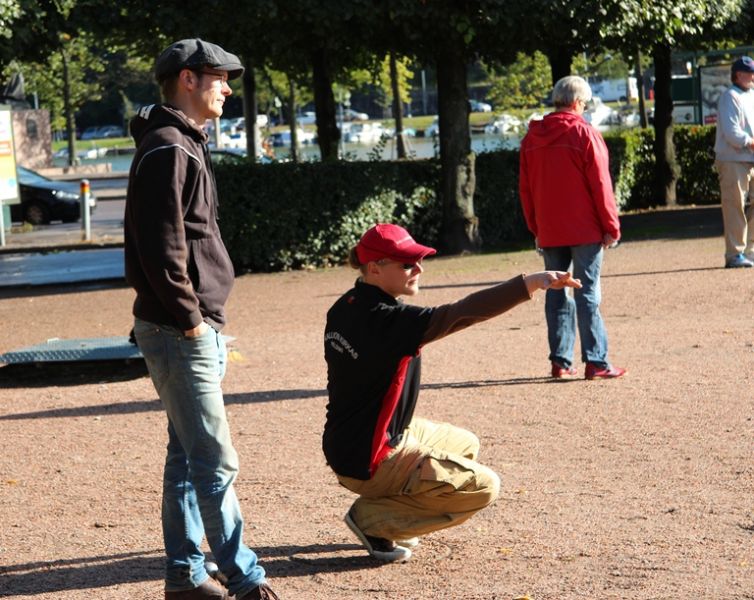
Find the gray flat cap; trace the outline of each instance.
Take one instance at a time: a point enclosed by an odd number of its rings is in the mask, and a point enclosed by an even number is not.
[[[178,73],[184,68],[195,69],[205,66],[218,70],[227,71],[229,80],[239,77],[243,74],[244,70],[239,58],[235,55],[227,52],[218,45],[195,38],[193,39],[185,39],[174,43],[162,52],[155,62],[155,76],[158,82]]]

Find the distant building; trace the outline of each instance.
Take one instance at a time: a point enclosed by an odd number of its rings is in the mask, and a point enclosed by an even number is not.
[[[6,84],[0,87],[0,104],[9,106],[11,110],[16,164],[34,169],[52,166],[51,130],[48,110],[32,109],[26,97],[23,74],[19,72],[12,75]]]
[[[40,109],[15,110],[11,111],[16,163],[32,169],[38,169],[52,166],[51,130],[48,110]]]

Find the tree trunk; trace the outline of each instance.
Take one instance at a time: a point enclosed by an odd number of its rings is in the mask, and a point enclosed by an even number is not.
[[[257,100],[255,76],[254,68],[250,60],[247,59],[244,73],[242,77],[243,97],[243,109],[245,121],[246,140],[247,156],[250,161],[256,162],[261,150],[261,142],[258,138],[258,130],[256,125],[257,113]]]
[[[78,160],[76,154],[76,144],[75,123],[73,111],[71,104],[70,89],[69,64],[67,54],[65,49],[61,48],[63,86],[64,110],[66,123],[68,155],[68,165],[73,166],[77,164]]]
[[[437,72],[441,176],[441,194],[443,210],[443,221],[441,233],[441,246],[446,253],[453,254],[479,250],[481,243],[477,218],[474,214],[473,198],[475,187],[475,157],[470,149],[469,112],[466,62],[461,49],[450,46],[443,49],[437,57]]]
[[[395,133],[397,154],[397,158],[401,159],[405,159],[407,155],[406,146],[406,142],[403,131],[403,123],[402,106],[399,87],[395,54],[391,50],[389,58],[391,85],[393,100],[393,114],[395,121]]]
[[[641,51],[638,47],[636,50],[635,71],[635,75],[637,82],[637,90],[639,98],[639,109],[640,125],[643,129],[648,127],[648,121],[646,107],[644,84],[644,77],[641,66]]]
[[[550,50],[547,54],[551,69],[551,73],[553,86],[562,78],[571,75],[572,55],[569,49],[559,47]]]
[[[289,84],[288,97],[289,120],[291,145],[291,159],[294,163],[299,162],[299,143],[297,131],[298,127],[296,111],[296,104],[297,106],[296,96],[295,83],[292,77],[288,76],[288,81]]]
[[[318,143],[322,161],[333,161],[338,159],[338,146],[340,134],[336,121],[336,105],[332,87],[332,76],[325,49],[320,48],[314,51],[312,55],[313,81]]]
[[[659,44],[653,48],[653,56],[655,68],[655,109],[654,118],[655,140],[654,144],[655,158],[655,197],[657,201],[668,206],[676,206],[676,186],[679,172],[673,138],[673,105],[671,91],[671,49],[669,45]]]

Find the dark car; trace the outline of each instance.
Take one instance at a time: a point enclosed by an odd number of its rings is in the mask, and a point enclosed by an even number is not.
[[[47,224],[52,221],[75,222],[80,218],[80,184],[76,182],[68,182],[51,180],[29,169],[19,166],[17,169],[21,202],[10,206],[12,221],[19,222],[24,221],[34,225]],[[96,205],[96,198],[90,193],[90,208],[93,212]]]

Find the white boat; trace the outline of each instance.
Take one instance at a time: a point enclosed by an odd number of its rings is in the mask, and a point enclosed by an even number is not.
[[[344,141],[352,143],[371,143],[379,141],[382,136],[385,132],[381,123],[363,122],[352,122],[347,131],[344,131]]]
[[[484,131],[485,134],[503,134],[515,131],[522,125],[521,120],[514,116],[506,114],[501,114],[495,118],[495,120],[485,126]]]
[[[611,124],[615,119],[614,113],[617,112],[603,103],[601,99],[597,96],[593,96],[586,109],[583,115],[584,119],[595,127],[600,128],[605,128]]]

